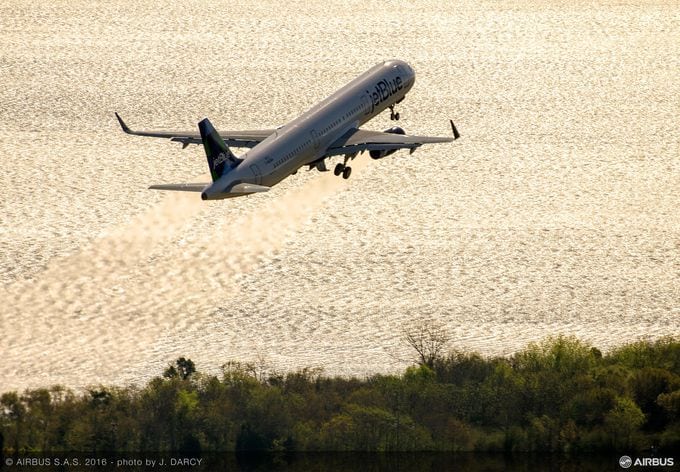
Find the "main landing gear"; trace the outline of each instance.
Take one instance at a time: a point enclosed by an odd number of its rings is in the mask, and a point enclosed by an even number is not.
[[[334,174],[338,177],[341,173],[344,179],[348,179],[350,177],[352,168],[346,165],[347,164],[338,163],[335,168],[334,170]]]
[[[394,104],[390,106],[389,107],[391,112],[390,115],[390,119],[394,121],[400,119],[400,115],[399,113],[394,111],[395,106]]]
[[[356,155],[356,153],[352,155],[345,155],[343,163],[339,163],[335,166],[334,171],[334,175],[338,176],[342,174],[343,179],[348,179],[351,174],[351,167],[347,166],[347,162]]]

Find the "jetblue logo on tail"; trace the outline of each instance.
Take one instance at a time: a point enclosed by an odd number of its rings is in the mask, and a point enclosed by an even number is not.
[[[198,123],[199,128],[209,167],[213,181],[217,180],[227,172],[237,166],[241,160],[236,157],[229,149],[223,140],[207,118]]]
[[[224,152],[220,152],[215,158],[213,163],[213,167],[216,167],[225,162],[230,160],[230,156],[226,153]]]

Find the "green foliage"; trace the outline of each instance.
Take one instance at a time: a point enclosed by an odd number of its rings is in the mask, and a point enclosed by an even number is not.
[[[25,405],[21,400],[16,392],[3,393],[0,399],[0,406],[2,409],[2,429],[3,437],[13,438],[13,441],[9,440],[8,441],[14,451],[23,450],[27,448],[20,446],[26,442],[25,435],[26,435],[25,428],[27,409]]]
[[[617,393],[614,389],[595,387],[579,392],[577,392],[563,410],[567,417],[571,418],[577,425],[587,427],[592,427],[604,424],[604,415],[614,407]]]
[[[653,341],[640,341],[624,345],[613,351],[609,358],[612,363],[620,364],[633,369],[641,369],[646,367],[657,368],[665,370],[676,375],[680,375],[680,341],[671,337],[666,337]]]
[[[460,386],[471,383],[480,383],[490,374],[493,367],[493,363],[476,353],[469,353],[458,351],[453,351],[446,356],[438,358],[435,362],[434,368],[438,381],[443,383],[454,384]]]
[[[639,404],[647,418],[645,425],[646,429],[653,431],[660,431],[665,427],[669,419],[668,413],[657,401],[660,395],[667,394],[680,387],[680,377],[666,370],[650,367],[643,367],[635,372],[630,378],[630,387],[633,399]]]
[[[630,450],[633,446],[633,435],[645,421],[645,415],[631,398],[616,398],[614,407],[605,415],[604,422],[607,430],[611,436],[611,443],[615,450],[620,450],[625,449]]]
[[[196,372],[195,365],[192,361],[183,357],[181,357],[176,360],[175,365],[171,365],[163,372],[163,377],[170,379],[175,378],[179,378],[183,380],[187,380],[190,376]]]
[[[662,393],[658,395],[657,400],[657,404],[666,411],[666,414],[669,420],[675,422],[680,421],[680,390],[676,390],[669,393]]]
[[[308,369],[282,374],[259,365],[227,362],[220,376],[200,375],[191,361],[182,357],[142,388],[94,386],[78,394],[62,387],[3,393],[0,397],[0,432],[6,452],[23,451],[177,451],[187,454],[208,450],[308,451],[321,450],[356,451],[534,451],[549,452],[632,451],[653,445],[668,450],[680,449],[680,376],[677,371],[680,342],[670,339],[626,345],[607,355],[572,337],[555,337],[532,345],[508,358],[484,358],[478,354],[455,351],[408,368],[402,375],[376,375],[365,379],[324,377],[320,370]]]
[[[527,348],[513,356],[513,364],[520,370],[532,372],[550,372],[561,377],[572,376],[587,370],[595,363],[598,358],[597,352],[590,346],[573,337],[560,336],[556,337],[550,337],[540,343],[531,343]]]
[[[336,415],[323,425],[321,432],[325,449],[343,451],[408,451],[426,449],[431,449],[432,445],[428,432],[421,426],[417,425],[408,415],[391,413],[383,409],[375,407],[366,407],[353,404],[348,404],[343,413]]]

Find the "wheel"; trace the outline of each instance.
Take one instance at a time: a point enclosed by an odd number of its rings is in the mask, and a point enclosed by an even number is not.
[[[342,175],[344,179],[348,179],[350,177],[351,173],[351,167],[345,167],[342,173]]]
[[[394,115],[394,119],[398,121],[400,118],[400,114],[398,112]]]
[[[335,166],[334,172],[335,176],[339,176],[343,171],[345,168],[345,166],[343,164],[339,163]]]

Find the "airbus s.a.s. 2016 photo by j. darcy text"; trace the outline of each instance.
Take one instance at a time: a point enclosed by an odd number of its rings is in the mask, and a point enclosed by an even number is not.
[[[226,131],[218,133],[207,118],[198,123],[200,133],[163,131],[132,131],[116,112],[116,116],[124,132],[134,135],[165,138],[182,143],[184,148],[190,144],[204,144],[213,183],[196,183],[151,185],[152,189],[201,192],[202,200],[215,200],[247,195],[266,191],[304,166],[321,171],[327,171],[325,160],[330,157],[344,155],[344,162],[335,165],[334,174],[347,179],[352,171],[347,162],[366,150],[373,159],[380,159],[402,149],[409,149],[411,153],[423,144],[451,142],[460,136],[451,120],[452,137],[408,136],[401,127],[393,127],[383,132],[362,130],[358,128],[389,107],[392,120],[399,120],[399,115],[393,108],[405,98],[415,82],[415,72],[406,62],[391,60],[376,65],[297,118],[278,128],[246,131]],[[228,146],[250,148],[241,158],[233,154]]]

